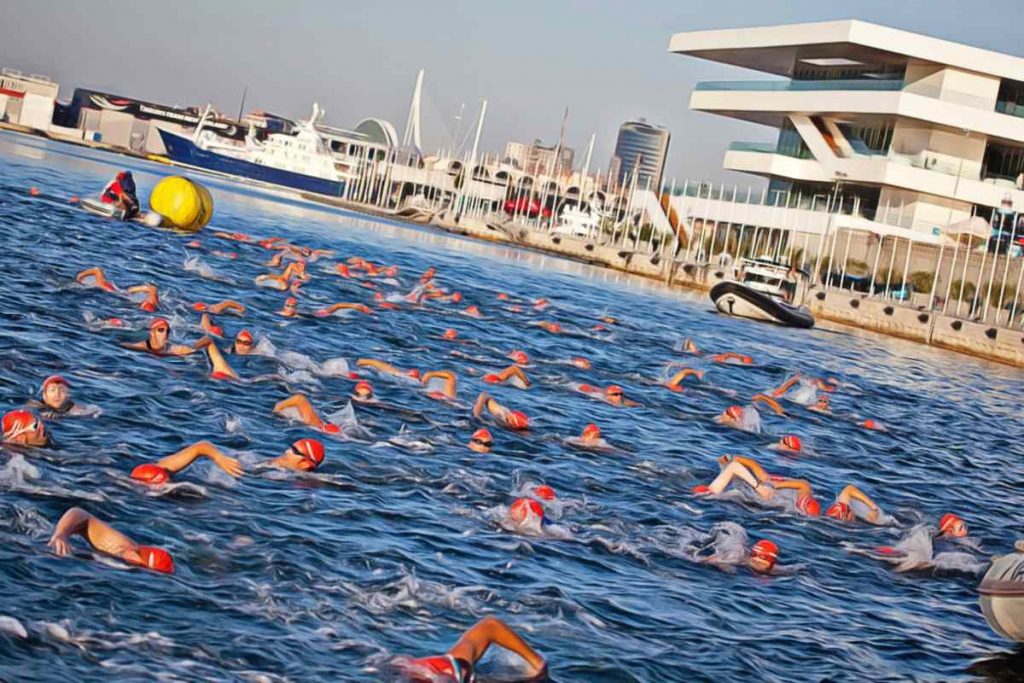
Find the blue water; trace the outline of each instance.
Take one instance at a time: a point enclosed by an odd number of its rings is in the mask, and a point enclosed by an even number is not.
[[[527,252],[329,211],[207,180],[217,200],[215,228],[275,236],[400,267],[398,291],[408,291],[426,266],[437,266],[441,285],[461,291],[487,318],[470,320],[445,303],[366,316],[285,321],[274,315],[284,296],[251,286],[269,252],[202,234],[203,251],[185,248],[190,238],[96,218],[60,201],[28,197],[30,185],[56,198],[91,195],[123,164],[135,170],[143,198],[166,168],[0,134],[0,408],[10,409],[33,397],[47,374],[68,376],[76,400],[99,407],[101,415],[51,421],[54,448],[0,451],[0,618],[0,672],[2,680],[382,680],[394,656],[442,653],[472,622],[489,613],[510,622],[549,660],[554,681],[772,680],[998,680],[1024,668],[1024,657],[988,630],[977,606],[978,569],[971,561],[903,575],[850,549],[894,544],[915,525],[958,511],[972,529],[968,553],[982,564],[1021,535],[1022,398],[1020,371],[881,337],[823,330],[797,331],[715,316],[704,296],[665,291],[654,284]],[[354,407],[357,418],[372,436],[359,442],[327,438],[328,459],[316,474],[296,476],[251,467],[311,431],[270,415],[275,401],[302,390],[325,415],[344,408],[353,383],[260,359],[237,362],[243,383],[210,382],[204,358],[159,359],[122,350],[118,342],[143,338],[143,332],[102,329],[88,321],[117,315],[139,331],[149,320],[130,300],[72,284],[77,270],[99,264],[118,285],[156,282],[178,343],[199,338],[193,302],[237,298],[250,308],[244,319],[218,316],[230,336],[243,326],[312,362],[378,356],[403,367],[449,368],[459,373],[461,408],[432,401],[413,385],[375,379],[378,396],[406,412]],[[773,472],[809,479],[825,505],[848,481],[862,486],[897,520],[890,526],[844,525],[735,501],[698,500],[689,488],[712,478],[722,453],[751,454]],[[178,566],[171,578],[101,561],[78,538],[74,557],[58,558],[45,545],[58,517],[77,504],[144,543],[167,546]],[[798,370],[843,380],[830,418],[791,405],[792,419],[764,416],[765,435],[715,426],[713,416]],[[478,373],[502,366],[502,354],[515,347],[530,353],[533,389],[496,388],[497,398],[532,415],[534,429],[518,436],[495,428],[495,452],[478,456],[463,445],[476,427],[467,408],[483,385]],[[772,576],[717,569],[680,553],[681,542],[728,522],[781,545],[780,566]],[[157,494],[130,482],[126,473],[198,439],[209,439],[249,464],[247,476],[235,482],[203,461],[178,476],[179,486]],[[553,485],[562,501],[549,509],[558,533],[537,537],[514,534],[498,525],[505,507],[529,484]],[[305,311],[336,301],[369,301],[372,291],[326,273],[332,262],[318,261],[300,300]],[[673,395],[653,383],[673,359],[707,368],[707,387]],[[710,366],[673,350],[688,335],[706,349],[741,351],[757,359],[753,368]],[[572,392],[570,382],[619,383],[645,407],[622,411]],[[544,317],[586,331],[604,313],[621,320],[611,335],[553,336],[527,324]],[[599,455],[567,447],[562,440],[595,421],[618,451]],[[526,301],[548,296],[554,306],[543,314],[507,312],[495,298],[500,290]],[[798,433],[814,454],[788,458],[766,448],[783,433]],[[456,346],[437,337],[449,326],[482,346]],[[230,282],[217,281],[182,266],[190,255]],[[879,419],[890,433],[857,429],[855,417]],[[593,360],[591,372],[560,363],[577,354]],[[509,674],[516,662],[492,656],[487,668]],[[212,249],[238,251],[237,261],[215,256]],[[482,360],[451,356],[454,347]]]

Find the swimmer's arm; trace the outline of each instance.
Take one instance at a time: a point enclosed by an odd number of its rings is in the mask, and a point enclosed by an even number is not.
[[[265,265],[272,267],[280,267],[284,256],[284,252],[282,251],[274,255]]]
[[[694,376],[699,380],[703,380],[703,372],[701,371],[690,368],[683,368],[674,375],[666,384],[668,387],[678,387],[687,377]]]
[[[875,502],[855,485],[848,484],[840,493],[836,500],[849,506],[851,500],[856,500],[862,503],[869,508],[869,513],[868,517],[869,521],[875,521],[880,513],[880,509]]]
[[[432,379],[441,379],[445,382],[443,392],[448,397],[452,398],[456,397],[457,378],[454,372],[447,370],[440,370],[436,371],[429,371],[423,374],[421,378],[421,382],[424,386]]]
[[[530,676],[535,678],[547,668],[544,658],[539,654],[514,631],[503,622],[495,617],[485,617],[466,632],[453,647],[449,649],[448,654],[457,659],[463,659],[474,665],[483,657],[491,645],[495,644],[519,656],[526,661],[532,669]]]
[[[238,375],[231,367],[224,358],[218,347],[212,341],[206,347],[207,354],[212,366],[212,372],[217,372],[225,374],[233,378],[237,379]]]
[[[531,383],[524,371],[518,365],[514,365],[507,368],[498,375],[504,381],[505,381],[512,377],[516,377],[525,387],[529,387]]]
[[[145,341],[141,341],[139,342],[126,342],[121,344],[122,347],[127,349],[141,351],[149,351]]]
[[[342,302],[340,303],[335,303],[320,311],[317,313],[324,315],[329,315],[339,310],[356,310],[365,313],[372,313],[371,309],[363,304]]]
[[[768,481],[770,477],[763,467],[753,459],[745,456],[733,456],[733,460],[741,463],[754,474],[758,482]]]
[[[715,479],[707,486],[712,494],[720,494],[727,488],[734,478],[738,477],[743,481],[756,490],[760,484],[756,477],[742,462],[732,461],[726,465]]]
[[[756,394],[752,399],[752,403],[760,402],[766,404],[777,415],[784,416],[786,415],[785,411],[779,403],[779,402],[772,398],[763,394]]]
[[[139,293],[143,293],[149,296],[155,296],[157,293],[157,288],[152,284],[143,284],[139,285],[135,285],[128,287],[126,291],[131,294]]]
[[[172,473],[177,473],[190,465],[197,459],[201,457],[207,457],[223,470],[232,476],[237,477],[244,473],[238,461],[225,455],[210,442],[204,440],[186,447],[171,455],[159,460],[156,464]]]
[[[812,495],[812,489],[809,483],[805,480],[793,479],[784,479],[773,482],[773,487],[777,490],[782,490],[786,489],[793,490],[797,492],[798,497],[808,496]]]
[[[369,367],[384,373],[399,375],[404,374],[403,372],[396,367],[386,362],[375,359],[358,359],[356,362],[356,366],[361,367]]]
[[[479,418],[482,414],[489,401],[491,400],[489,394],[486,392],[482,392],[477,398],[474,404],[472,411],[473,416]]]
[[[771,392],[772,396],[777,398],[782,396],[790,390],[793,386],[799,382],[802,374],[798,373],[789,378]]]
[[[97,285],[102,286],[108,282],[102,269],[98,267],[93,267],[84,270],[78,273],[75,278],[76,282],[81,283],[90,278],[94,279]]]
[[[318,428],[322,428],[324,423],[306,397],[301,394],[296,394],[286,399],[281,401],[274,406],[273,412],[276,414],[288,409],[294,409],[298,411],[303,422],[311,426]]]
[[[245,313],[246,309],[245,306],[238,302],[233,300],[225,300],[209,307],[208,309],[210,313],[216,315],[228,310],[235,312],[241,315]]]
[[[137,544],[129,538],[102,521],[80,508],[75,507],[68,510],[58,522],[48,544],[53,548],[56,554],[63,556],[70,553],[70,536],[80,535],[88,541],[93,548],[106,554],[121,557],[127,552],[137,550]]]

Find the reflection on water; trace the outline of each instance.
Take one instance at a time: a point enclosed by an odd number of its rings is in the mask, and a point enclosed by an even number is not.
[[[1007,679],[1021,656],[987,630],[976,604],[977,576],[967,571],[893,572],[889,566],[848,550],[895,544],[915,526],[953,510],[966,517],[974,544],[961,549],[979,558],[1008,548],[1019,528],[1020,390],[1019,371],[876,336],[790,330],[723,318],[699,295],[667,291],[649,281],[538,254],[335,212],[213,180],[217,229],[274,235],[400,267],[398,291],[407,292],[428,264],[485,317],[468,318],[453,304],[286,322],[275,315],[285,295],[250,286],[268,252],[202,235],[203,250],[185,248],[190,238],[93,219],[60,199],[97,192],[122,163],[135,170],[142,197],[167,168],[0,134],[0,274],[4,279],[0,308],[0,405],[6,410],[31,398],[49,373],[68,376],[76,399],[100,408],[99,415],[52,421],[55,447],[23,453],[5,447],[0,464],[0,671],[10,680],[149,680],[160,671],[170,680],[372,680],[393,655],[441,652],[472,622],[489,613],[508,619],[549,658],[558,681]],[[459,405],[439,404],[408,383],[375,379],[380,406],[354,406],[355,417],[370,436],[360,440],[327,439],[327,461],[316,474],[297,478],[258,467],[309,431],[270,415],[276,401],[302,390],[325,416],[344,410],[353,382],[325,369],[363,357],[384,358],[403,368],[452,369],[459,375]],[[192,302],[236,298],[249,308],[244,319],[217,316],[229,336],[246,326],[286,363],[266,357],[231,360],[246,382],[211,382],[201,358],[157,359],[124,352],[117,342],[139,339],[149,319],[129,299],[72,284],[76,271],[99,264],[118,285],[155,282],[177,343],[200,337]],[[698,501],[689,489],[712,478],[723,453],[753,455],[772,472],[809,479],[825,504],[848,482],[862,486],[896,520],[893,526],[840,525],[742,501]],[[145,542],[167,546],[179,567],[173,578],[97,562],[80,544],[74,558],[58,559],[44,545],[55,520],[71,505],[81,505]],[[764,435],[717,427],[713,416],[798,371],[842,381],[828,417],[788,404],[788,419],[762,412]],[[132,468],[204,437],[233,453],[249,471],[239,482],[200,462],[164,491],[142,490],[125,477]],[[694,562],[693,543],[724,524],[751,539],[770,537],[781,546],[780,571],[769,578]],[[467,406],[484,387],[534,419],[530,433],[495,431],[495,451],[479,456],[463,446],[475,428]],[[556,533],[518,537],[498,524],[514,496],[543,481],[557,490]],[[374,291],[333,276],[323,261],[312,264],[299,309],[311,311],[337,301],[370,302]],[[480,377],[506,364],[512,348],[531,357],[529,391],[485,384]],[[706,349],[740,351],[757,359],[753,367],[715,366],[673,350],[687,336]],[[706,369],[706,384],[675,395],[656,385],[670,360]],[[621,385],[643,408],[621,410],[573,391],[580,383]],[[616,449],[597,453],[566,445],[590,421]],[[783,434],[800,434],[809,453],[795,458],[767,448]],[[550,335],[531,323],[555,319],[572,334]],[[503,291],[524,303],[524,313],[511,313],[496,297]],[[456,345],[439,339],[449,326],[477,344]],[[868,416],[890,427],[887,434],[855,427]],[[591,330],[602,314],[619,319],[608,331]],[[114,315],[123,319],[129,331],[98,324]],[[542,314],[527,304],[542,296],[553,302]],[[569,364],[576,355],[592,360],[591,371]],[[32,184],[54,199],[28,198]],[[212,251],[238,251],[234,261]]]

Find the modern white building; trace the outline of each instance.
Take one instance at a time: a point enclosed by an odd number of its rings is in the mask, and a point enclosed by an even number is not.
[[[734,142],[725,154],[724,168],[767,177],[774,206],[738,208],[724,197],[709,196],[701,211],[707,220],[740,222],[813,233],[842,227],[936,243],[944,228],[979,214],[988,220],[998,208],[1024,209],[1024,62],[1022,58],[856,20],[778,26],[676,33],[670,40],[670,52],[746,68],[774,78],[698,83],[689,101],[692,109],[762,124],[771,130],[771,142]],[[839,203],[844,215],[824,218],[822,211]],[[679,208],[693,212],[693,197],[681,199]]]

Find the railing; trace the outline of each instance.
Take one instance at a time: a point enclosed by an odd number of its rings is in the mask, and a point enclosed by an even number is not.
[[[761,92],[784,91],[898,91],[904,88],[904,80],[849,79],[847,80],[825,80],[803,81],[799,80],[781,81],[709,81],[697,83],[695,90],[700,91],[754,91]]]
[[[1024,118],[1024,105],[1005,101],[998,101],[996,104],[995,110],[1000,113],[1006,114],[1012,116]]]

